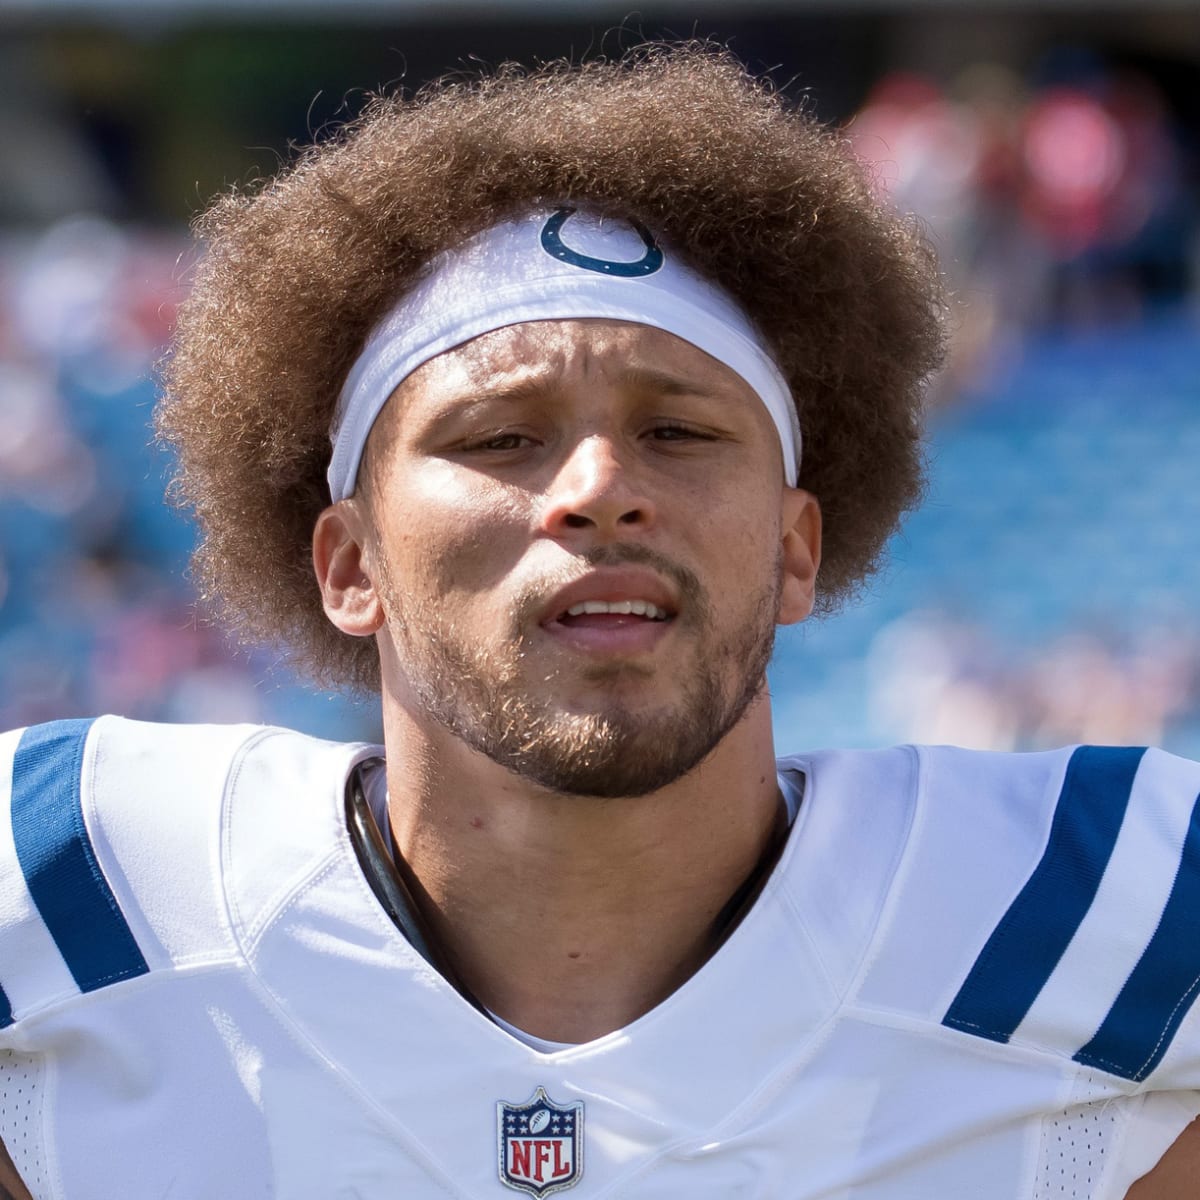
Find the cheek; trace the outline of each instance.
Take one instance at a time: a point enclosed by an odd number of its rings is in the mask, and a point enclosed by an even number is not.
[[[707,524],[708,536],[725,549],[720,555],[720,565],[725,568],[724,573],[740,581],[743,587],[763,573],[776,570],[780,551],[779,515],[776,509],[764,504],[749,504],[740,499],[716,510],[710,509],[710,518]]]
[[[523,548],[528,519],[517,500],[506,490],[485,477],[463,478],[463,473],[444,468],[424,472],[409,483],[404,504],[389,516],[389,556],[394,573],[399,580],[424,581],[437,595],[446,596],[454,592],[475,592],[489,589],[507,574]]]

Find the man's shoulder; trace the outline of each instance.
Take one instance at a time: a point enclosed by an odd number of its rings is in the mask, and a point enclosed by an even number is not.
[[[1111,850],[1127,816],[1134,825],[1157,806],[1190,813],[1200,791],[1200,763],[1155,748],[1074,744],[1045,751],[1005,752],[937,745],[906,745],[882,749],[831,749],[791,754],[777,761],[781,775],[802,775],[807,787],[872,793],[874,804],[902,801],[913,805],[915,819],[925,824],[960,826],[954,836],[969,840],[975,829],[994,847],[998,841],[1043,844],[1056,824],[1086,823]],[[988,827],[987,814],[995,814],[1002,824]]]
[[[95,756],[155,757],[235,752],[237,748],[258,741],[277,740],[294,747],[332,747],[340,744],[277,726],[244,723],[234,724],[164,723],[141,721],[110,714],[45,722],[0,733],[6,771],[19,746],[26,760],[32,763],[54,758],[56,770],[61,770],[73,754],[81,754],[86,746]]]
[[[295,763],[306,770],[313,762],[351,760],[364,756],[362,743],[336,743],[280,727],[245,724],[177,724],[151,723],[110,716],[48,722],[0,734],[0,796],[19,821],[26,813],[44,820],[48,815],[82,806],[85,817],[99,817],[111,807],[129,808],[145,805],[151,810],[173,812],[188,802],[208,802],[222,793],[230,776],[262,761],[272,764]]]
[[[862,780],[870,775],[864,764],[885,763],[907,801],[902,847],[862,998],[868,1004],[934,1020],[946,1030],[1061,1056],[1121,1081],[1123,1087],[1200,1078],[1200,1033],[1193,1010],[1200,969],[1200,764],[1156,749],[1074,745],[1050,752],[1009,754],[919,746],[903,752],[839,752],[810,758],[815,802],[822,804],[821,779]],[[886,774],[872,767],[874,786],[886,786]]]
[[[213,963],[237,956],[223,900],[229,827],[235,807],[251,807],[257,795],[279,823],[277,793],[285,790],[295,806],[324,780],[330,794],[369,748],[333,743],[266,726],[160,725],[103,717],[46,723],[0,735],[0,964],[0,1027],[57,1004],[151,972]]]

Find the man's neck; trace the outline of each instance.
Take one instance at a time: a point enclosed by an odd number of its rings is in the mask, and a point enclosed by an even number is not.
[[[675,783],[645,797],[602,799],[554,794],[532,785],[440,732],[420,729],[403,713],[385,709],[390,820],[421,913],[460,981],[481,1004],[522,1030],[551,1041],[584,1042],[626,1025],[665,999],[702,966],[719,942],[718,917],[777,839],[780,801],[775,775],[768,706],[764,695],[700,766]]]

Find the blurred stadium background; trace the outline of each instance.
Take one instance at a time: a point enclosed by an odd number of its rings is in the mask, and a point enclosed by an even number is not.
[[[373,706],[298,688],[274,651],[236,652],[195,615],[185,567],[193,531],[161,498],[167,464],[148,434],[154,371],[188,276],[187,221],[215,191],[273,170],[290,146],[357,112],[366,92],[489,63],[617,51],[646,37],[715,36],[846,130],[896,205],[919,214],[939,248],[954,295],[952,361],[931,395],[931,491],[856,608],[782,635],[771,674],[781,749],[921,739],[1009,749],[1075,740],[1156,742],[1200,756],[1200,11],[1195,2],[1094,5],[1046,0],[1023,10],[981,0],[906,5],[878,0],[657,5],[636,12],[604,3],[253,0],[0,0],[0,727],[107,710],[154,720],[270,720],[334,737],[378,736]]]

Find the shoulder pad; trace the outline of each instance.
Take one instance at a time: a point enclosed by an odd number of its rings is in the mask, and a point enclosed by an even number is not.
[[[0,735],[0,1028],[73,995],[90,992],[169,966],[228,953],[214,882],[218,865],[220,801],[231,757],[248,736],[247,727],[157,726],[111,718],[54,722]]]
[[[1023,1044],[1068,1056],[1081,1064],[1140,1084],[1164,1060],[1200,986],[1200,765],[1156,750],[1082,746],[1066,754],[1021,875],[1013,880],[1012,896],[994,918],[942,1019],[946,1026],[997,1042]],[[1197,1055],[1185,1046],[1181,1051],[1195,1063]],[[1200,1087],[1199,1078],[1179,1085]]]

